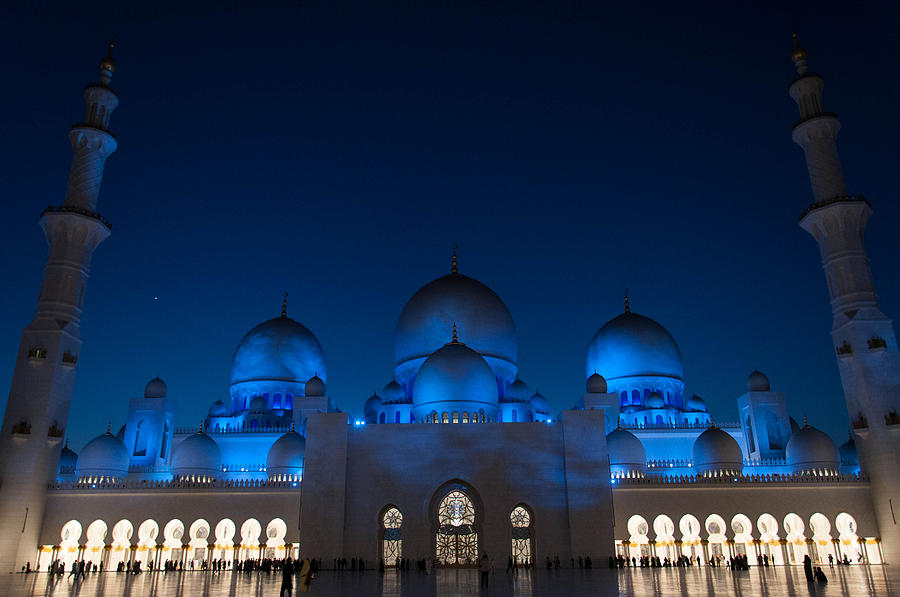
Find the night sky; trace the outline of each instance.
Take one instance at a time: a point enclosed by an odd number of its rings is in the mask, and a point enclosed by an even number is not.
[[[110,121],[120,148],[107,162],[98,210],[113,223],[113,234],[96,252],[83,315],[83,344],[69,426],[72,448],[125,421],[129,397],[140,395],[147,380],[160,373],[177,399],[177,424],[196,426],[214,400],[227,397],[232,352],[246,330],[280,312],[282,293],[290,292],[289,315],[314,331],[327,353],[329,394],[343,410],[361,417],[363,401],[392,378],[394,324],[405,302],[423,284],[449,272],[452,246],[459,243],[460,271],[491,286],[509,306],[518,328],[520,377],[547,396],[554,414],[583,394],[586,347],[598,327],[621,312],[627,286],[634,311],[654,318],[673,333],[683,352],[687,391],[705,398],[716,421],[736,421],[735,401],[754,367],[767,373],[775,389],[786,391],[790,413],[845,441],[848,421],[830,336],[831,314],[816,244],[796,223],[811,197],[802,151],[789,138],[798,111],[786,91],[793,76],[791,31],[798,29],[812,69],[826,77],[825,108],[841,115],[840,149],[849,190],[869,197],[875,211],[866,236],[883,311],[900,317],[900,270],[895,239],[900,218],[898,178],[900,10],[897,5],[830,3],[722,3],[685,10],[676,3],[581,7],[575,3],[394,5],[301,2],[270,9],[166,6],[121,2],[110,5],[5,3],[3,21],[0,168],[4,201],[0,255],[7,282],[0,296],[0,387],[9,388],[21,330],[32,318],[47,250],[37,219],[44,207],[63,200],[71,154],[66,131],[83,117],[82,89],[95,79],[110,36],[117,41],[114,86],[122,102]]]

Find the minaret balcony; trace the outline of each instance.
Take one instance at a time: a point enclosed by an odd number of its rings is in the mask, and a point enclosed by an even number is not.
[[[59,206],[48,206],[41,214],[42,217],[47,214],[54,213],[72,213],[88,217],[96,220],[103,224],[107,229],[111,230],[112,226],[110,222],[100,214],[78,206],[70,205],[61,205]]]
[[[818,202],[810,204],[800,215],[798,219],[801,221],[812,212],[819,209],[833,204],[855,202],[862,202],[871,207],[870,203],[863,195],[848,195],[846,196],[837,196]]]

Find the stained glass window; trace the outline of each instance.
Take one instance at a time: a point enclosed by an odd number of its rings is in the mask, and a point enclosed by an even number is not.
[[[436,560],[444,566],[460,566],[475,565],[478,561],[478,540],[475,528],[475,509],[470,499],[463,491],[454,490],[447,494],[441,501],[438,508],[438,517],[439,527],[436,537]]]
[[[532,562],[531,527],[531,514],[524,506],[518,506],[510,513],[510,520],[512,527],[512,554],[517,564],[523,564],[526,562]]]
[[[402,556],[402,533],[401,529],[403,517],[401,512],[396,508],[392,507],[387,510],[382,517],[383,539],[382,555],[385,566],[396,566],[399,560]]]

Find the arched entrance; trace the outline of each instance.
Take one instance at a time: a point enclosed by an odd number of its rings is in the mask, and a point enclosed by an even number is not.
[[[435,540],[435,559],[438,564],[451,567],[474,566],[478,564],[478,535],[476,527],[476,507],[466,488],[455,485],[445,489],[436,507],[437,529]]]
[[[381,519],[381,558],[385,567],[393,567],[399,565],[399,561],[402,557],[402,530],[403,516],[400,510],[394,506],[389,506],[383,512]]]
[[[520,504],[513,509],[510,515],[512,546],[511,554],[514,559],[515,564],[520,565],[533,563],[533,548],[532,539],[533,515],[527,506]]]

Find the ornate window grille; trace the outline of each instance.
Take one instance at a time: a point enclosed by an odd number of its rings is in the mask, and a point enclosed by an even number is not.
[[[399,561],[402,556],[402,530],[401,530],[403,518],[402,514],[396,507],[390,507],[384,514],[382,518],[382,532],[383,536],[382,547],[382,556],[385,566],[397,566]]]
[[[472,566],[478,563],[478,539],[475,527],[475,512],[473,503],[467,495],[461,491],[455,490],[447,494],[441,501],[438,508],[438,519],[439,527],[436,537],[436,560],[444,566]]]
[[[532,521],[530,512],[524,506],[517,506],[512,511],[510,515],[510,520],[512,527],[512,555],[516,564],[523,564],[526,562],[533,562],[531,535],[531,527]]]

